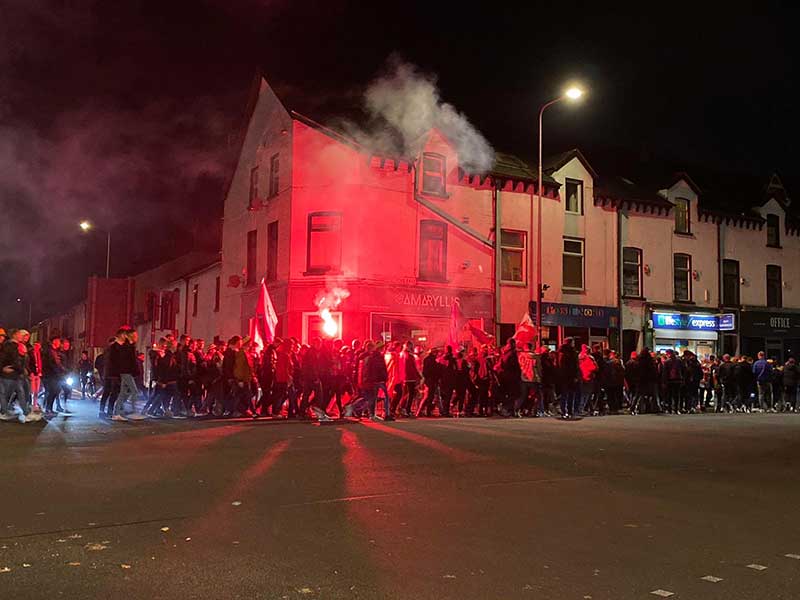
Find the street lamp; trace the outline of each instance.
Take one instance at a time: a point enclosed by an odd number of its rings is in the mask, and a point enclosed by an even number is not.
[[[106,268],[106,279],[110,279],[110,262],[111,240],[111,235],[110,231],[105,231],[97,230],[106,234],[107,238],[107,245]],[[94,228],[93,224],[89,220],[84,220],[79,223],[80,229],[84,232],[88,232]]]
[[[30,300],[25,300],[22,298],[17,298],[16,301],[18,303],[22,303],[23,301],[27,302],[28,306],[28,323],[27,327],[29,331],[30,331],[32,324],[32,301]]]
[[[543,113],[547,108],[564,100],[574,102],[580,99],[584,94],[583,89],[577,86],[570,86],[562,95],[542,105],[539,111],[538,124],[538,168],[537,191],[537,221],[536,234],[537,238],[536,265],[536,285],[530,289],[531,300],[536,300],[536,329],[540,346],[542,343],[541,325],[542,321],[542,297],[543,293],[542,284],[542,202],[543,178],[542,131]],[[531,231],[535,226],[531,221]]]

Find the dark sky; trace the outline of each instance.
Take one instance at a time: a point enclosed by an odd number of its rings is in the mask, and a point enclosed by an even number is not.
[[[105,250],[103,234],[82,235],[75,224],[85,217],[113,232],[112,275],[129,275],[185,250],[216,243],[225,180],[252,77],[258,67],[291,106],[320,119],[359,105],[365,86],[382,71],[393,53],[437,78],[443,99],[464,113],[497,149],[534,158],[537,106],[558,93],[564,81],[580,78],[590,92],[580,107],[557,107],[546,114],[546,152],[579,145],[600,163],[615,153],[646,153],[714,169],[761,175],[775,170],[791,178],[799,157],[791,131],[798,130],[793,21],[789,4],[765,2],[725,7],[716,3],[660,3],[657,10],[641,3],[614,12],[608,3],[507,3],[405,2],[266,0],[150,1],[0,0],[0,325],[25,324],[25,311],[15,298],[33,298],[34,319],[82,299],[87,275],[104,271]]]

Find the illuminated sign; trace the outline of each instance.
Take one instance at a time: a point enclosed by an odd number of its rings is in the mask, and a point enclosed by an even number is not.
[[[718,316],[719,326],[719,331],[730,331],[735,330],[735,314],[722,314]]]
[[[654,328],[661,329],[698,330],[699,331],[716,331],[719,327],[719,320],[717,316],[713,315],[690,315],[678,313],[653,313],[653,324]]]

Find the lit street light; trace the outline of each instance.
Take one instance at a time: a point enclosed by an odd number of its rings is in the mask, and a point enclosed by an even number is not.
[[[583,88],[571,86],[560,96],[544,104],[539,111],[538,126],[538,168],[537,191],[537,221],[536,234],[537,238],[536,269],[536,285],[530,289],[531,300],[535,295],[536,309],[536,329],[540,346],[543,340],[541,331],[542,317],[542,297],[543,293],[542,284],[542,208],[543,175],[542,130],[543,113],[547,108],[564,100],[573,102],[579,100],[584,94]],[[531,221],[531,231],[535,226]]]
[[[111,235],[110,231],[97,230],[103,233],[106,233],[107,237],[107,245],[106,268],[106,279],[110,279],[110,262],[111,240]],[[79,223],[79,226],[83,232],[88,232],[94,228],[93,224],[89,220],[84,220]]]

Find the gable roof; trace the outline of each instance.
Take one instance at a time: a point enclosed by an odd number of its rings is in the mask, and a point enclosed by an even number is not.
[[[543,171],[549,174],[560,169],[573,159],[577,158],[592,177],[594,179],[598,178],[597,173],[580,150],[577,148],[573,148],[555,155],[548,156],[543,158]]]

